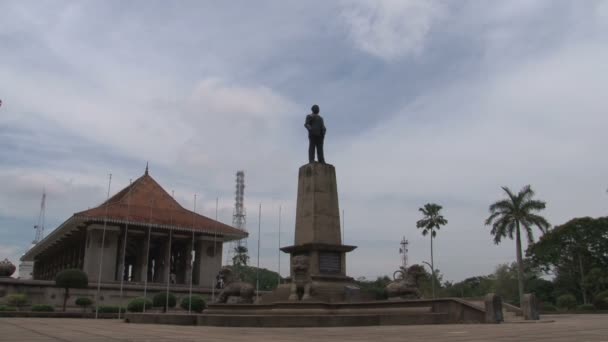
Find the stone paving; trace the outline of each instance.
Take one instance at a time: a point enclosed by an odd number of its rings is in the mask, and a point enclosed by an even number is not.
[[[460,325],[383,326],[331,328],[234,328],[129,324],[116,320],[69,319],[47,318],[0,318],[0,341],[85,341],[89,342],[106,341],[133,341],[137,342],[184,341],[300,341],[312,342],[333,341],[511,341],[578,341],[608,342],[608,315],[555,315],[542,317],[545,322],[525,323],[508,323],[496,325],[472,324]]]

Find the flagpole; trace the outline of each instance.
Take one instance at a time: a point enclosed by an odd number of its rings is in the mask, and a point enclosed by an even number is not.
[[[168,246],[169,250],[168,252],[169,258],[168,262],[167,271],[166,278],[167,276],[166,297],[166,303],[165,309],[166,307],[165,313],[169,314],[169,289],[170,285],[171,269],[171,264],[172,242],[172,229],[170,229],[169,232],[169,241]],[[170,226],[172,226],[173,208],[173,202],[172,205],[170,215]],[[174,192],[172,189],[172,199],[174,199]]]
[[[143,309],[144,314],[146,310],[146,306],[147,286],[148,282],[149,258],[150,251],[151,233],[152,210],[152,199],[150,199],[149,206],[149,219],[148,230],[146,254],[145,253],[146,259],[146,267],[144,271],[144,294],[143,298],[144,300]]]
[[[126,248],[127,244],[128,233],[130,216],[130,206],[131,198],[132,184],[132,180],[130,179],[129,191],[128,195],[127,204],[127,217],[123,245],[122,257],[122,261],[120,289],[120,301],[119,299],[120,304],[118,312],[118,319],[120,319],[121,315],[123,300],[123,289],[125,273]]]
[[[197,196],[195,193],[194,198],[194,205],[193,216],[192,237],[192,243],[190,253],[190,275],[189,294],[189,298],[188,313],[191,314],[192,288],[193,268],[192,251],[194,248],[194,233],[196,217],[196,210]]]
[[[257,258],[256,279],[256,302],[258,302],[259,298],[259,278],[260,258],[260,244],[261,224],[261,202],[259,205],[258,226],[258,230],[257,251]]]
[[[216,249],[217,241],[217,227],[215,227],[214,231],[213,252],[213,258],[216,258],[216,253],[217,253]],[[215,302],[215,282],[214,284],[215,278],[211,276],[212,301],[213,302]],[[215,225],[217,225],[218,215],[218,211],[219,197],[216,197],[215,221]],[[220,269],[221,267],[221,255],[220,257]]]
[[[278,285],[280,285],[281,281],[281,249],[280,251],[281,243],[281,217],[282,207],[280,204],[279,209],[279,213],[278,232],[278,248],[279,246],[278,253]]]
[[[111,184],[112,175],[110,172],[109,177],[107,195],[106,203],[105,208],[105,213],[103,229],[102,234],[101,249],[99,261],[98,279],[97,284],[96,299],[95,303],[96,301],[95,319],[98,319],[99,299],[100,287],[103,259],[105,240],[105,235],[107,224],[107,220],[109,203],[109,199]]]

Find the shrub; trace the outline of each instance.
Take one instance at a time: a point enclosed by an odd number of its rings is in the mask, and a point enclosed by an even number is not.
[[[127,310],[130,312],[144,312],[144,306],[146,310],[147,309],[152,308],[153,304],[151,300],[147,298],[139,297],[132,300],[128,303]]]
[[[593,311],[595,309],[594,305],[590,304],[584,304],[577,306],[577,310],[580,311]]]
[[[86,273],[79,269],[67,269],[58,273],[55,278],[55,283],[57,287],[65,288],[63,307],[63,310],[65,313],[67,301],[69,297],[69,288],[88,288],[88,277]]]
[[[98,313],[118,313],[119,311],[123,312],[127,311],[125,309],[118,306],[99,306],[97,310],[98,310]]]
[[[54,312],[54,308],[52,305],[42,304],[37,304],[39,305],[34,305],[31,307],[31,311],[36,312]]]
[[[16,308],[11,306],[1,305],[0,306],[0,312],[16,311]]]
[[[562,309],[571,310],[575,308],[577,304],[576,299],[573,295],[569,294],[565,294],[558,297],[556,303],[558,308]]]
[[[542,305],[541,311],[549,312],[553,312],[557,311],[557,307],[549,303]]]
[[[19,308],[26,305],[28,301],[27,295],[23,294],[12,294],[8,296],[7,295],[6,303],[10,306],[16,307],[18,311],[20,309]]]
[[[599,293],[595,296],[593,305],[596,309],[601,310],[608,310],[608,290]]]
[[[153,306],[156,307],[162,307],[164,312],[168,309],[166,308],[167,302],[167,294],[166,292],[162,292],[155,295],[154,294],[153,301]],[[173,309],[176,305],[177,301],[175,295],[169,292],[168,297],[168,307]]]
[[[76,299],[75,304],[82,307],[83,308],[83,312],[87,310],[85,309],[93,304],[91,303],[93,303],[91,299],[87,297],[80,297]]]
[[[193,295],[190,297],[183,297],[180,303],[181,308],[188,311],[190,305],[191,307],[191,310],[196,312],[199,313],[203,311],[206,307],[206,303],[202,296],[197,295]],[[191,302],[191,306],[190,304],[190,300]]]

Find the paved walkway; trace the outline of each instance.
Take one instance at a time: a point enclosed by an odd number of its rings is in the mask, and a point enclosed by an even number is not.
[[[334,341],[451,341],[578,341],[608,342],[608,315],[556,315],[542,317],[555,321],[548,323],[509,323],[497,325],[442,325],[321,328],[278,328],[274,329],[250,328],[233,328],[128,324],[115,320],[70,319],[44,318],[0,318],[0,341],[84,341],[88,342],[107,341],[123,341],[150,342],[171,341],[265,341],[300,341],[311,342]]]

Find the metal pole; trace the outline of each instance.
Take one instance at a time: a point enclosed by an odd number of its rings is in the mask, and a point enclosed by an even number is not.
[[[169,251],[168,256],[169,254],[168,267],[168,272],[166,275],[167,279],[166,294],[166,300],[165,313],[169,313],[169,289],[170,285],[171,269],[171,264],[172,242],[172,229],[170,229],[169,234],[169,241],[168,245]],[[170,218],[170,226],[172,226],[172,224],[173,206],[171,207]],[[172,197],[174,200],[174,192],[172,189]]]
[[[278,253],[278,285],[280,285],[281,281],[281,249],[280,251],[281,243],[281,216],[282,208],[280,204],[279,208],[279,212],[278,233],[278,248],[279,246]]]
[[[213,252],[213,258],[215,258],[217,253],[216,249],[217,241],[216,242],[217,236],[217,226],[214,231]],[[215,278],[211,277],[212,300],[212,302],[215,302]],[[218,216],[218,205],[219,199],[220,198],[216,197],[216,201],[215,218],[216,223],[214,224],[217,224]],[[220,268],[221,266],[221,256],[220,258]]]
[[[197,196],[195,193],[194,198],[194,205],[193,216],[192,237],[192,243],[190,253],[190,275],[189,294],[189,298],[188,313],[191,314],[192,288],[192,282],[193,274],[192,251],[194,248],[194,232],[196,217],[196,206]]]
[[[259,277],[260,257],[260,244],[261,224],[261,202],[259,205],[258,230],[257,251],[257,258],[256,279],[256,302],[258,301],[259,297]]]
[[[149,216],[148,235],[147,239],[146,258],[146,265],[144,277],[144,294],[143,298],[144,298],[143,312],[145,313],[146,309],[146,305],[147,287],[148,280],[149,260],[150,243],[151,239],[151,228],[152,206],[152,199],[150,199],[149,210]]]
[[[105,208],[105,213],[103,229],[102,234],[101,251],[99,261],[98,279],[97,284],[96,298],[96,302],[95,319],[99,318],[98,317],[99,301],[100,286],[102,269],[103,261],[103,256],[105,240],[105,235],[107,224],[108,209],[109,203],[109,199],[111,184],[112,175],[110,172],[109,177],[107,196]]]
[[[120,271],[121,276],[120,289],[120,301],[119,299],[120,304],[118,314],[118,319],[120,319],[121,315],[123,301],[123,294],[124,276],[125,270],[126,250],[128,234],[129,223],[130,217],[130,206],[132,186],[132,180],[130,180],[129,190],[127,202],[127,219],[123,244],[122,259],[122,263],[121,261],[122,266]]]

